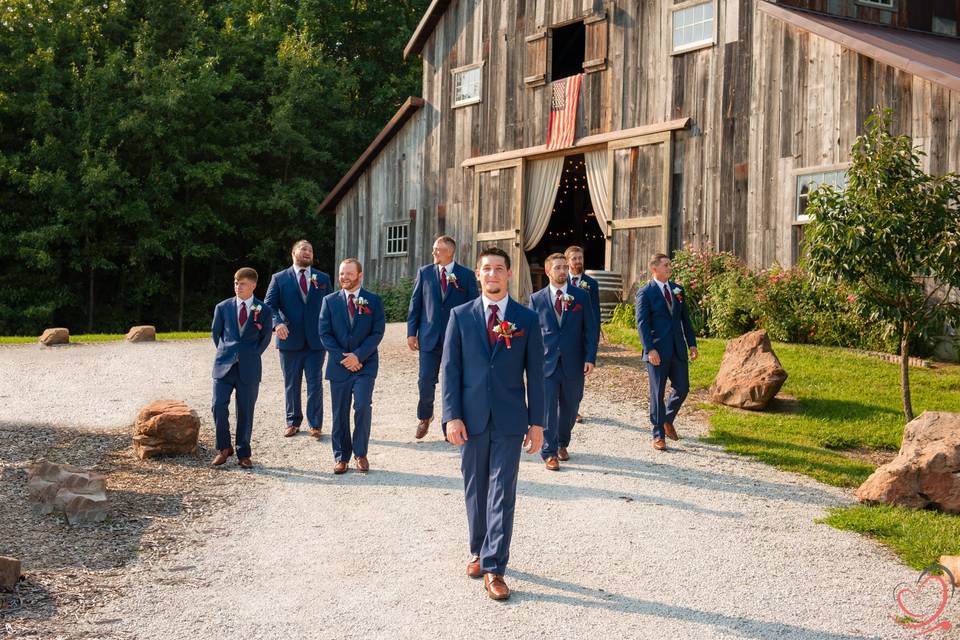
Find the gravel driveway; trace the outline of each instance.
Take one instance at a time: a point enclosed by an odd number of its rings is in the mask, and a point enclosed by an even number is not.
[[[727,453],[692,436],[704,430],[694,414],[677,425],[684,439],[665,454],[650,448],[644,394],[625,394],[636,357],[606,348],[599,373],[590,380],[583,410],[589,421],[575,428],[570,460],[558,474],[544,469],[538,457],[523,455],[515,532],[507,580],[515,595],[505,604],[488,600],[480,583],[464,576],[467,534],[457,451],[443,441],[435,424],[424,441],[415,441],[416,357],[406,349],[403,324],[388,325],[374,400],[369,474],[332,475],[328,387],[323,439],[283,438],[282,384],[276,351],[268,350],[254,428],[254,472],[241,472],[231,461],[222,474],[250,485],[193,526],[180,550],[158,563],[133,563],[123,571],[118,598],[76,623],[78,638],[111,634],[139,638],[462,638],[617,637],[642,638],[820,638],[907,637],[891,620],[894,586],[918,577],[872,540],[815,523],[829,506],[850,503],[849,493]],[[183,398],[195,407],[209,430],[211,342],[202,340],[135,345],[115,343],[43,349],[33,345],[0,347],[0,363],[12,382],[1,391],[0,422],[16,419],[110,428],[130,423],[138,408],[155,397]]]

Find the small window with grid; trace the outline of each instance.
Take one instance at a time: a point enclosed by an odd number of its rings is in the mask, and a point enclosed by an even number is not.
[[[676,53],[690,50],[713,44],[714,40],[714,6],[712,1],[693,5],[678,9],[673,12],[672,40],[672,52]]]
[[[875,7],[893,10],[895,7],[894,0],[857,0],[857,4],[871,7]]]
[[[390,256],[405,255],[408,250],[409,223],[401,223],[387,225],[386,230],[386,255]]]
[[[847,174],[846,170],[836,170],[797,175],[797,194],[794,220],[798,223],[804,223],[810,221],[810,216],[807,212],[809,194],[821,185],[826,184],[841,189],[846,186]]]
[[[454,90],[453,106],[456,107],[479,103],[481,99],[482,75],[482,62],[453,70]]]

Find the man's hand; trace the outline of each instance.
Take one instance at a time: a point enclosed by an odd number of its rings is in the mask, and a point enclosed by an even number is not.
[[[469,439],[465,424],[462,420],[458,419],[449,421],[446,425],[446,437],[447,441],[456,446],[461,446]]]
[[[362,368],[362,364],[356,356],[352,353],[345,353],[344,356],[345,356],[340,362],[340,364],[352,372],[358,371]]]
[[[538,425],[531,425],[528,430],[523,443],[523,446],[526,450],[528,454],[533,454],[538,452],[541,450],[544,438],[543,427]]]
[[[690,360],[693,361],[697,359],[698,357],[698,348],[694,346],[690,348]]]
[[[584,373],[585,375],[589,375],[594,370],[595,366],[593,363],[585,363],[584,368]]]
[[[275,328],[275,332],[277,336],[280,340],[285,340],[289,335],[289,331],[285,324],[286,323],[279,323]]]
[[[658,352],[656,350],[652,350],[648,352],[648,361],[654,366],[659,366],[661,363],[661,359]]]
[[[409,336],[407,339],[408,348],[412,351],[419,351],[419,344],[417,336]]]

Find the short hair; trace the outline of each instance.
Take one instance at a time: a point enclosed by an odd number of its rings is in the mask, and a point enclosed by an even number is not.
[[[584,254],[584,250],[581,246],[573,245],[567,248],[564,252],[563,257],[568,258],[571,253],[579,253],[582,255]]]
[[[291,253],[296,251],[303,245],[308,245],[312,248],[312,243],[305,239],[300,239],[294,243],[291,249]]]
[[[566,262],[566,256],[563,254],[558,252],[550,255],[545,259],[545,265],[548,269],[552,268],[552,265],[554,261],[558,260]]]
[[[250,280],[254,282],[258,282],[258,274],[256,270],[252,268],[248,267],[242,267],[235,272],[234,276],[234,280]]]
[[[340,263],[341,267],[344,264],[353,264],[356,266],[358,273],[362,273],[363,271],[362,265],[358,259],[350,257],[343,259]]]
[[[436,241],[442,242],[450,246],[455,250],[457,246],[456,241],[451,237],[447,235],[442,235],[438,237],[437,236]]]
[[[478,269],[482,261],[485,256],[498,256],[504,258],[507,270],[511,270],[511,259],[508,253],[496,246],[489,246],[482,250],[478,257],[477,262]]]
[[[669,256],[663,253],[657,253],[652,255],[650,259],[648,265],[650,269],[658,265],[664,258],[669,260]]]

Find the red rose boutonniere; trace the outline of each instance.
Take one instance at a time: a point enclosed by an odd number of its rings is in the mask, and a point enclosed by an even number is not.
[[[457,290],[462,292],[462,289],[460,285],[457,276],[451,272],[446,275],[447,284],[453,286]]]
[[[262,330],[263,326],[259,319],[262,308],[262,304],[255,304],[251,305],[252,317],[254,324],[258,330]]]
[[[525,334],[523,330],[518,330],[515,324],[507,321],[502,321],[494,327],[493,331],[498,335],[498,341],[503,340],[507,349],[511,349],[511,340],[514,338],[521,337]]]
[[[678,287],[674,287],[672,290],[673,295],[676,300],[681,303],[683,302],[683,297],[682,290]]]
[[[319,289],[319,284],[318,279],[316,274],[312,274],[311,277],[311,281],[310,279],[311,284],[314,289]]]
[[[362,315],[370,313],[368,300],[362,297],[357,297],[355,300],[355,304],[358,315]]]

